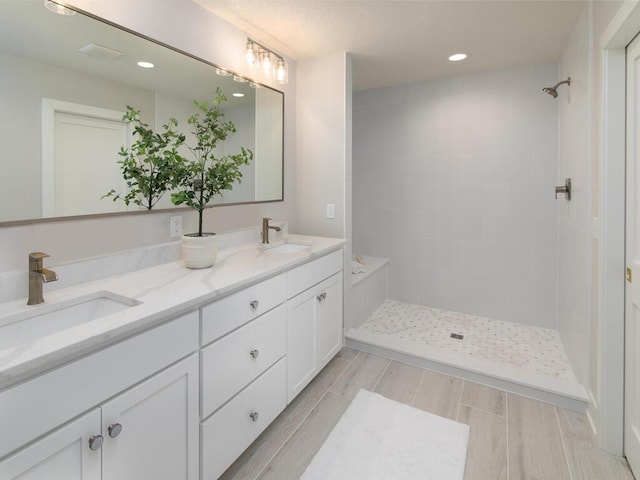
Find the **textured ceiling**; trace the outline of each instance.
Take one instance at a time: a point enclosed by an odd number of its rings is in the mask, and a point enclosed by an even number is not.
[[[527,64],[557,61],[586,2],[553,0],[543,1],[421,1],[399,0],[193,0],[279,53],[301,61],[344,51],[352,52],[354,61],[354,89],[358,90],[416,82],[446,75]],[[449,55],[461,51],[470,56],[463,62],[452,63],[447,60]]]

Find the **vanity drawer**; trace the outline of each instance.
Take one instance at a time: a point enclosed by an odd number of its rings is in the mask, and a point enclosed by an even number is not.
[[[286,359],[283,358],[268,370],[210,418],[201,424],[201,444],[202,480],[217,479],[278,415],[286,407]]]
[[[287,299],[291,298],[341,270],[343,267],[343,250],[341,249],[336,251],[287,272]]]
[[[285,273],[274,277],[230,295],[202,308],[202,336],[201,345],[205,345],[226,334],[285,301],[286,281]]]
[[[202,351],[201,357],[202,379],[202,417],[208,416],[244,387],[286,354],[286,306],[281,305],[205,348]]]

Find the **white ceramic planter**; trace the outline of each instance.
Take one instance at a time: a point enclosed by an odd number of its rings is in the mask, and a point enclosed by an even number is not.
[[[183,258],[186,267],[194,269],[206,268],[212,266],[215,262],[217,254],[217,245],[215,233],[203,233],[203,236],[193,236],[198,234],[187,234],[182,236],[182,248]]]

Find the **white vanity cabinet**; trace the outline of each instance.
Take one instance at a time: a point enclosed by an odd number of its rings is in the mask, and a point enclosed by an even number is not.
[[[192,355],[106,403],[101,407],[102,419],[102,434],[105,439],[102,448],[102,480],[179,479],[194,480],[198,479],[198,354]]]
[[[83,351],[61,345],[52,360],[68,362],[25,379],[0,390],[0,480],[82,479],[87,480],[216,480],[272,422],[342,347],[342,282],[343,252],[337,239],[318,240],[319,244],[305,256],[251,249],[220,266],[215,281],[202,278],[203,272],[178,272],[175,282],[213,282],[207,294],[187,295],[183,283],[177,292],[153,292],[137,326],[124,330],[106,329],[74,344]],[[167,313],[167,308],[176,312],[188,308],[198,309],[158,325],[154,322]],[[153,300],[162,295],[163,303],[153,310]],[[106,337],[115,343],[96,349]],[[170,265],[164,273],[170,277],[176,268]],[[165,300],[169,295],[175,295],[175,305]],[[221,298],[219,288],[229,288]]]
[[[90,439],[100,431],[101,426],[100,411],[96,409],[62,427],[26,448],[0,462],[0,478],[4,480],[18,479],[23,480],[61,479],[70,480],[101,480],[101,456],[100,451],[92,451],[89,446]]]
[[[342,272],[342,251],[337,251],[287,272],[288,297],[287,306],[287,399],[290,403],[295,397],[335,355],[342,347],[342,307],[343,303]]]
[[[0,476],[1,480],[18,479],[71,479],[136,480],[148,478],[172,480],[178,478],[192,480],[198,479],[198,357],[196,353],[198,342],[198,316],[194,312],[16,386],[0,392],[0,432],[0,448],[3,453],[19,449],[0,460]]]
[[[215,340],[202,348],[201,355],[202,378],[201,383],[201,441],[202,479],[217,479],[275,418],[286,407],[286,308],[284,304],[286,295],[286,274],[280,274],[215,302],[202,308],[202,343]]]

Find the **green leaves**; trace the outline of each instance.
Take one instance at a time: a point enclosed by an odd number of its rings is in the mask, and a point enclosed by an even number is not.
[[[178,154],[178,148],[185,142],[185,135],[176,132],[177,122],[173,117],[167,124],[162,126],[162,132],[154,132],[149,126],[140,119],[140,111],[128,105],[123,120],[132,124],[135,140],[129,149],[121,148],[119,155],[124,158],[118,162],[127,186],[128,192],[122,196],[114,190],[110,191],[101,198],[110,197],[115,201],[123,201],[126,205],[135,204],[150,210],[155,206],[167,190],[171,190],[175,186],[180,165],[184,159]]]
[[[214,98],[208,101],[194,101],[194,112],[186,121],[192,128],[193,143],[188,145],[185,135],[177,132],[178,122],[173,118],[163,126],[161,132],[155,132],[140,119],[140,111],[128,105],[123,120],[131,123],[135,140],[129,149],[122,148],[119,154],[123,159],[118,162],[129,191],[123,196],[112,190],[103,196],[122,201],[127,205],[133,203],[151,211],[166,191],[171,191],[172,204],[185,205],[199,212],[199,228],[198,235],[202,237],[202,224],[203,210],[216,195],[221,195],[224,190],[231,190],[234,184],[242,179],[241,167],[253,161],[253,151],[241,147],[240,153],[216,156],[216,147],[230,135],[236,133],[236,126],[230,121],[225,121],[220,106],[227,99],[217,87]],[[177,150],[187,147],[193,158],[184,158]]]
[[[192,133],[196,143],[192,145],[185,144],[192,154],[193,159],[186,159],[178,166],[176,191],[170,195],[174,205],[186,205],[199,212],[199,230],[198,235],[202,237],[202,215],[204,209],[216,195],[220,195],[225,190],[231,190],[234,183],[241,181],[242,175],[240,167],[249,164],[253,159],[253,154],[250,150],[242,148],[239,154],[227,155],[216,157],[215,152],[216,147],[230,135],[236,133],[236,128],[232,121],[224,121],[224,114],[220,109],[220,105],[226,99],[219,87],[213,100],[200,102],[194,101],[195,113],[186,121],[192,128]]]

